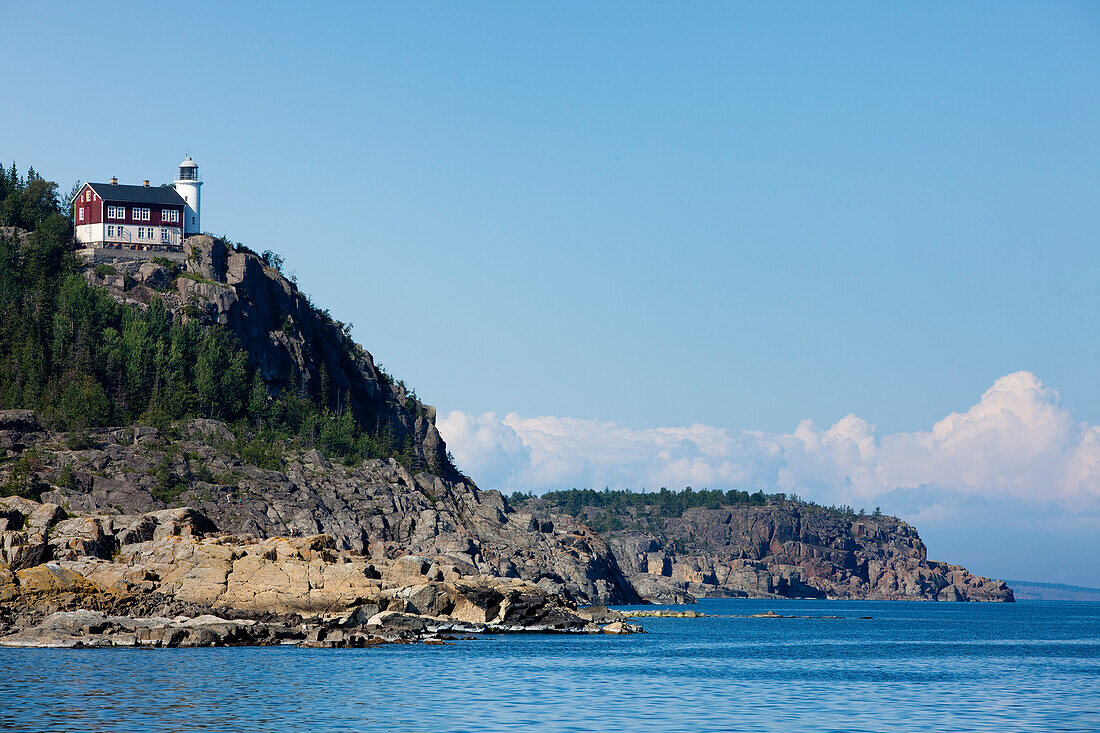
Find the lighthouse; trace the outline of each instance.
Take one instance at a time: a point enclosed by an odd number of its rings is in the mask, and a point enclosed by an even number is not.
[[[201,233],[200,218],[200,198],[202,182],[198,175],[198,167],[188,154],[184,161],[180,163],[178,179],[172,183],[176,191],[184,200],[186,204],[184,214],[184,236]]]

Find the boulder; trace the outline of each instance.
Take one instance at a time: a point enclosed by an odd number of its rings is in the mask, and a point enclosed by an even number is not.
[[[0,561],[15,570],[37,566],[50,558],[50,549],[46,541],[46,535],[42,532],[18,531],[2,531],[0,535]]]
[[[223,421],[204,418],[198,418],[188,421],[185,428],[186,432],[190,437],[204,441],[217,441],[228,442],[234,439],[233,434]]]
[[[109,558],[113,548],[113,541],[104,533],[100,522],[93,518],[82,517],[69,519],[57,523],[50,533],[48,542],[53,559],[72,559],[83,556]]]
[[[603,626],[601,630],[603,634],[622,635],[636,633],[644,633],[644,629],[640,626],[619,621]]]
[[[486,623],[496,621],[501,615],[501,605],[505,598],[504,593],[499,589],[483,583],[466,583],[456,587],[453,609],[450,614],[455,620],[474,623]]]
[[[31,410],[0,410],[0,431],[11,431],[23,433],[40,431],[42,429],[35,412]]]
[[[168,288],[171,276],[167,268],[159,264],[151,262],[145,262],[140,267],[136,279],[148,286],[156,290],[163,290]]]
[[[214,282],[224,282],[226,278],[226,272],[228,253],[224,241],[205,235],[195,235],[185,239],[183,245],[187,271]]]
[[[434,564],[429,557],[415,556],[402,556],[393,561],[382,575],[383,585],[389,587],[400,587],[420,584],[427,581],[429,571]]]
[[[376,614],[367,621],[367,626],[380,627],[389,632],[403,632],[420,633],[425,631],[428,625],[425,619],[417,615],[388,611]]]

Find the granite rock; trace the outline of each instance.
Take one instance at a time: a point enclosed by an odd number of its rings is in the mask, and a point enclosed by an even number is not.
[[[414,636],[457,627],[480,631],[495,630],[585,631],[593,616],[579,612],[575,604],[528,581],[467,572],[444,557],[406,556],[390,560],[339,548],[328,535],[262,538],[224,534],[194,509],[174,509],[135,515],[71,516],[52,525],[59,534],[43,547],[58,556],[19,570],[0,564],[0,631],[9,631],[0,644],[59,646],[90,645],[219,645],[298,642],[322,645],[364,645],[371,635],[390,638]],[[3,505],[24,518],[49,514],[36,502],[18,501]]]

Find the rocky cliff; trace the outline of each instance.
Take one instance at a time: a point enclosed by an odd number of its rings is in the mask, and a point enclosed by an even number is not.
[[[234,334],[273,397],[288,390],[315,399],[323,399],[336,411],[351,410],[359,424],[373,435],[384,435],[394,446],[412,450],[412,465],[450,479],[461,478],[447,457],[447,449],[435,426],[436,409],[421,402],[401,383],[379,369],[370,353],[353,341],[342,324],[316,308],[291,280],[251,251],[229,246],[222,240],[200,234],[184,241],[184,272],[176,273],[165,262],[117,261],[112,272],[90,267],[84,271],[90,283],[107,288],[118,301],[145,305],[158,296],[173,313],[186,320],[227,327]]]
[[[0,499],[0,646],[157,646],[292,643],[332,646],[365,646],[387,641],[437,637],[440,632],[515,631],[561,631],[627,633],[637,630],[612,611],[579,611],[574,604],[527,581],[482,575],[465,563],[456,564],[439,557],[407,556],[381,560],[338,549],[330,536],[256,538],[219,533],[207,516],[187,507],[135,515],[73,515],[57,505],[12,497]],[[600,628],[594,621],[616,624]]]
[[[261,536],[326,534],[334,539],[335,547],[382,559],[412,554],[439,556],[468,573],[523,579],[577,602],[594,604],[627,603],[639,600],[602,537],[568,516],[555,521],[512,510],[500,494],[423,472],[413,473],[392,459],[360,461],[353,465],[331,463],[315,450],[287,452],[284,471],[266,470],[246,462],[232,452],[233,436],[224,424],[211,420],[194,420],[164,432],[144,426],[97,430],[77,436],[45,431],[32,412],[0,410],[0,447],[7,462],[0,462],[0,485],[11,485],[18,477],[24,492],[79,513],[136,514],[178,506],[194,507],[223,531]]]
[[[731,505],[719,508],[687,508],[679,516],[663,517],[635,511],[620,518],[617,524],[633,528],[604,532],[622,570],[642,596],[653,601],[684,602],[696,597],[776,597],[886,600],[1013,601],[1013,592],[1004,582],[972,575],[963,567],[928,560],[925,546],[912,526],[893,517],[852,514],[787,500],[773,500],[762,506]],[[522,505],[530,511],[552,511],[556,505],[531,499]],[[580,514],[596,519],[601,510],[586,508]]]

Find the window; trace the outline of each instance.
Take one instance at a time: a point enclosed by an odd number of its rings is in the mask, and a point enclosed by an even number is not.
[[[84,221],[85,217],[85,211],[83,207],[82,206],[79,210],[79,219],[80,221]]]
[[[108,225],[107,228],[107,236],[109,237],[113,237],[114,235],[115,226],[113,225]]]
[[[166,243],[170,241],[169,232],[167,229],[161,229],[161,242]]]
[[[125,207],[117,206],[108,206],[108,218],[117,219],[125,219]]]
[[[149,221],[151,217],[151,210],[147,208],[132,207],[132,214],[134,221]]]
[[[161,218],[162,222],[179,222],[179,211],[168,209],[163,209],[161,212]]]

